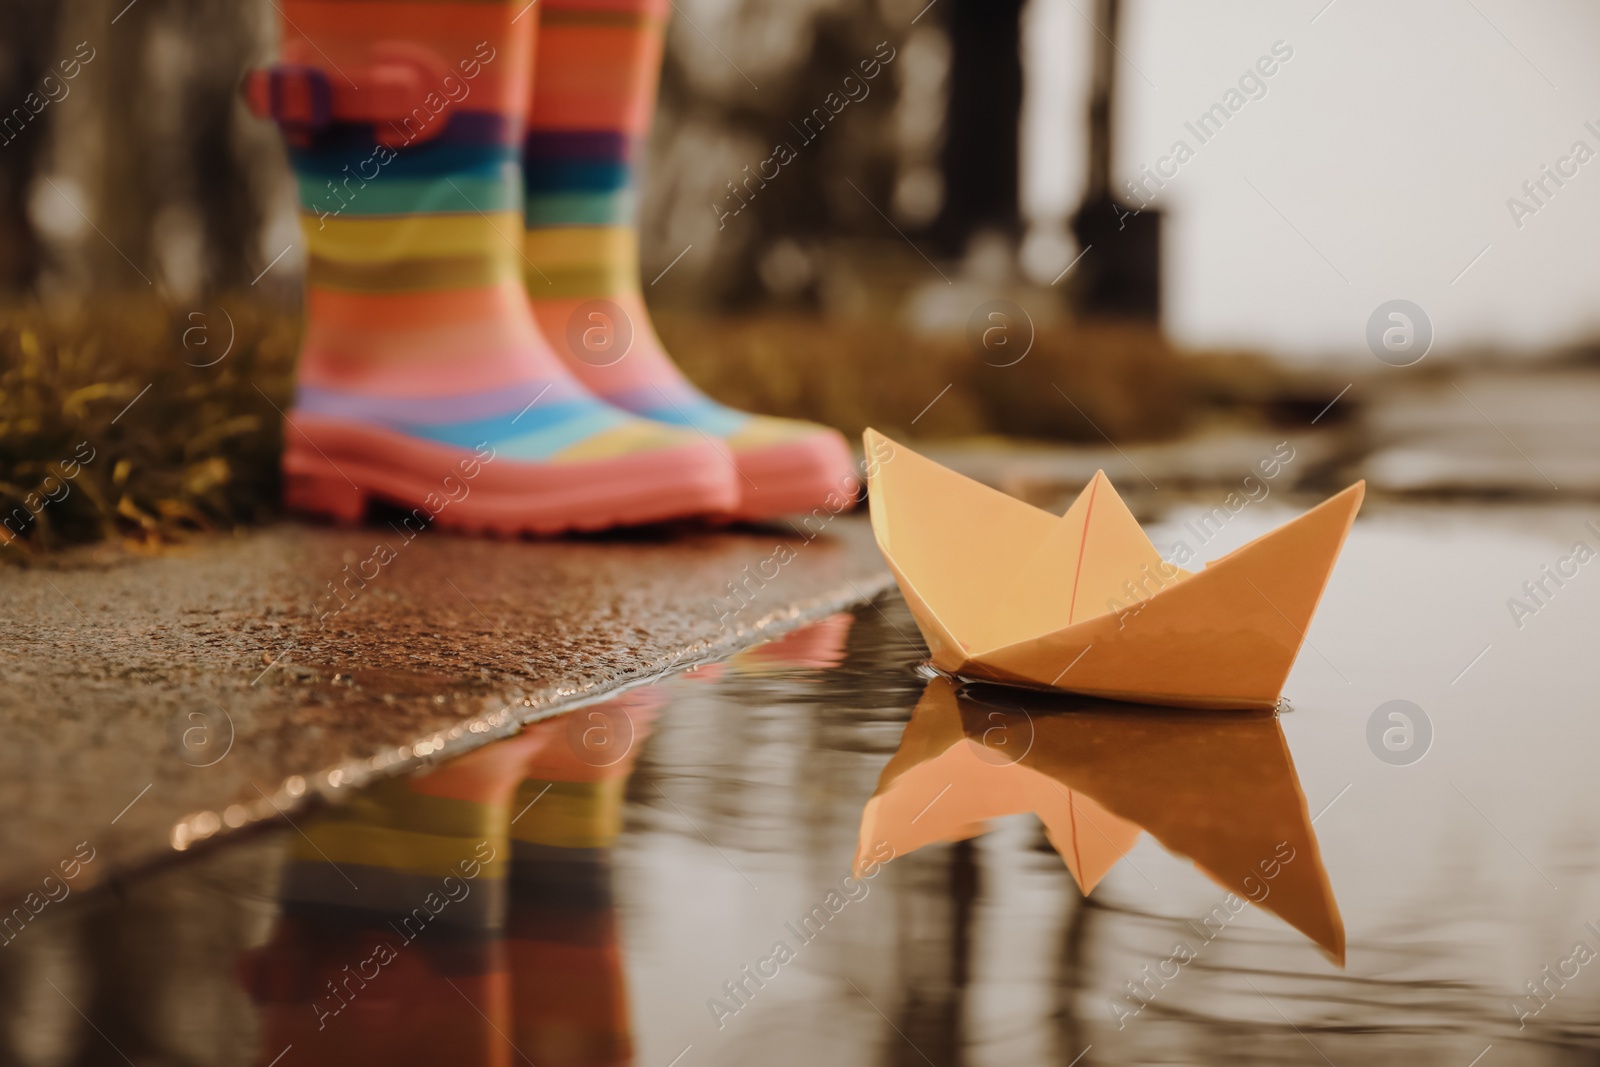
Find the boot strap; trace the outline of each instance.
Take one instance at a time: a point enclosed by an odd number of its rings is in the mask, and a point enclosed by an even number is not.
[[[397,125],[419,108],[429,114],[422,101],[431,93],[441,93],[448,70],[429,49],[406,42],[382,42],[373,47],[374,62],[368,66],[331,73],[319,67],[301,63],[281,63],[247,73],[241,90],[250,109],[258,117],[275,121],[289,135],[298,140],[335,122],[375,124],[378,142],[394,144],[427,139],[441,131],[444,122],[425,122],[419,131],[402,132]]]

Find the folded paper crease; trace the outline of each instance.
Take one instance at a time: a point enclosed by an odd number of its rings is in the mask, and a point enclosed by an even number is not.
[[[869,471],[869,498],[873,531],[931,652],[934,666],[950,674],[1140,702],[1219,709],[1274,708],[1365,492],[1362,481],[1194,574],[1164,561],[1103,472],[1098,471],[1064,515],[1058,517],[965,477],[869,429],[864,437],[868,455],[882,457]]]

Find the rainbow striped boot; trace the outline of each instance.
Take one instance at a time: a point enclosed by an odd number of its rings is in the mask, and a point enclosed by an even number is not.
[[[299,186],[302,228],[309,255],[306,328],[283,460],[287,504],[300,510],[354,522],[375,497],[411,510],[417,518],[448,527],[505,534],[553,533],[727,512],[740,499],[729,457],[693,429],[664,426],[599,400],[565,367],[539,333],[522,287],[520,149],[532,77],[534,18],[513,0],[440,0],[433,2],[282,0],[282,63],[250,76],[245,92],[253,108],[282,126]]]
[[[526,189],[526,283],[542,330],[570,369],[592,391],[618,407],[665,424],[689,428],[720,442],[737,465],[739,501],[729,514],[740,519],[760,519],[825,507],[837,514],[859,493],[849,448],[838,432],[812,423],[747,414],[711,401],[681,374],[655,333],[640,288],[635,208],[636,162],[653,113],[669,0],[540,0],[535,82],[523,160]]]

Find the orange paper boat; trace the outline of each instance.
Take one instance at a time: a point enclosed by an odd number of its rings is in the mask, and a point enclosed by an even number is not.
[[[1163,560],[1101,470],[1060,518],[966,478],[869,429],[865,434],[871,519],[876,538],[940,670],[955,675],[1130,701],[1214,709],[1270,709],[1275,705],[1364,494],[1364,482],[1356,483],[1311,510],[1192,574]]]
[[[1194,924],[1190,931],[1209,941],[1248,900],[1302,932],[1342,966],[1345,946],[1343,924],[1319,849],[1307,804],[1277,715],[1242,712],[1216,715],[1175,708],[1131,709],[1080,697],[1019,692],[986,685],[964,686],[936,677],[924,692],[862,815],[856,873],[888,845],[897,857],[936,842],[968,839],[985,831],[990,820],[1019,812],[1036,812],[1056,850],[1086,896],[1133,847],[1144,830],[1236,896]]]

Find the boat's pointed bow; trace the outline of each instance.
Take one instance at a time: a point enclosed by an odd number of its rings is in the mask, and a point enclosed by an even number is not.
[[[1350,510],[1352,517],[1364,500],[1366,489],[1366,483],[1363,479],[1357,481],[1329,499],[1325,504],[1332,504],[1339,501],[1344,501]]]
[[[1026,561],[1045,542],[1060,521],[1055,516],[946,467],[869,428],[862,438],[870,457],[867,465],[869,505],[874,535],[930,645],[962,660],[968,647],[994,647],[1005,642],[1012,620],[997,602],[1019,581],[1019,561]]]
[[[1366,480],[1359,480],[1304,514],[1301,519],[1308,519],[1321,513],[1330,527],[1338,530],[1337,539],[1333,546],[1328,564],[1329,570],[1338,555],[1364,500],[1366,489]]]

